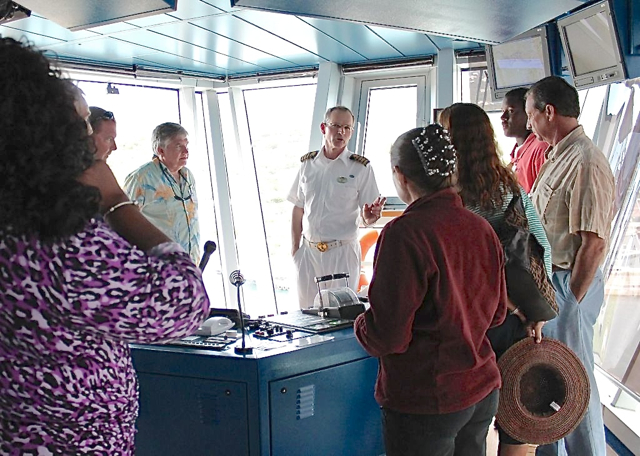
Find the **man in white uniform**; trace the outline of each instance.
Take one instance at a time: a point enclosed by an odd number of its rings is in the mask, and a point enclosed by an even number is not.
[[[292,216],[292,256],[298,271],[298,289],[300,308],[311,308],[318,289],[314,277],[345,272],[349,274],[349,287],[357,291],[361,266],[360,249],[357,234],[359,219],[367,226],[372,224],[379,219],[385,199],[380,197],[373,171],[367,159],[345,149],[353,132],[354,116],[347,107],[337,106],[328,110],[320,127],[323,134],[323,148],[319,151],[311,152],[301,157],[302,165],[287,199],[294,204]],[[338,287],[344,284],[327,282],[326,287]]]

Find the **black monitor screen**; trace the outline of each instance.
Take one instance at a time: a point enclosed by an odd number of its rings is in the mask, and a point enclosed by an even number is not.
[[[492,47],[496,85],[498,89],[530,85],[543,78],[548,75],[545,65],[545,58],[543,46],[546,46],[542,36],[533,36],[525,39],[505,43]]]
[[[612,38],[611,24],[609,20],[609,16],[605,10],[565,26],[565,35],[570,52],[575,75],[580,76],[591,72],[613,67],[618,64],[617,45]]]

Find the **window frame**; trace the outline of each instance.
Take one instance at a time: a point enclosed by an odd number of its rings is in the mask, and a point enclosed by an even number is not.
[[[356,91],[358,100],[354,108],[354,114],[356,125],[355,133],[352,137],[349,143],[349,149],[359,154],[364,154],[364,149],[369,111],[369,102],[371,90],[377,89],[414,86],[417,86],[417,101],[416,120],[415,127],[428,124],[429,118],[429,114],[426,107],[430,105],[431,89],[430,91],[431,68],[426,73],[415,75],[401,75],[380,77],[368,79],[359,79],[357,82],[357,87]]]

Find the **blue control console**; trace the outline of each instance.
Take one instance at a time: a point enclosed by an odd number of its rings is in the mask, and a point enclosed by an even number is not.
[[[308,315],[296,312],[291,315],[273,317],[247,322],[248,332],[246,344],[254,349],[251,355],[239,355],[233,350],[240,342],[238,330],[231,330],[217,336],[194,336],[166,345],[132,345],[132,354],[140,385],[140,412],[137,424],[136,455],[253,455],[380,455],[384,453],[379,408],[373,397],[378,364],[376,359],[369,357],[356,340],[351,327],[329,331],[300,327],[300,321],[309,322]]]

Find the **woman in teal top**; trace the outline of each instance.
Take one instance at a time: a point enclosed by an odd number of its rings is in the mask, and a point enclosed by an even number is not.
[[[521,195],[530,231],[544,249],[544,260],[546,273],[551,278],[551,249],[545,232],[534,208],[526,193],[518,183],[516,177],[501,161],[491,122],[485,111],[476,104],[464,103],[456,103],[443,110],[440,116],[440,122],[449,131],[458,155],[458,185],[459,193],[467,209],[480,215],[491,223],[503,218],[504,213],[516,192]],[[488,336],[498,358],[514,343],[528,336],[532,336],[539,342],[542,337],[541,329],[545,322],[531,322],[526,320],[526,316],[516,312],[512,312],[501,325],[488,331]],[[523,456],[527,454],[528,446],[512,438],[499,428],[500,456]],[[509,302],[510,310],[515,311],[515,306]]]

